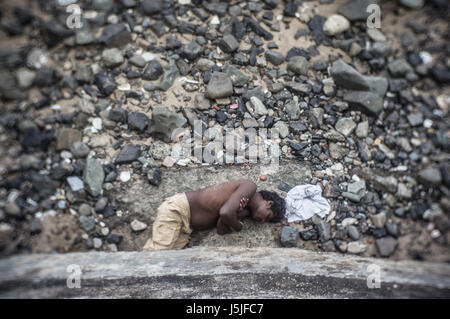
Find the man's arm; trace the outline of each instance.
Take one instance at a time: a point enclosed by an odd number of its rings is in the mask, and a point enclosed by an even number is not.
[[[240,208],[240,203],[242,198],[252,198],[256,191],[256,184],[250,181],[246,180],[242,180],[236,189],[225,203],[221,208],[219,213],[220,215],[218,223],[218,231],[225,231],[225,226],[232,231],[240,231],[242,228],[242,224],[238,218],[238,212]]]

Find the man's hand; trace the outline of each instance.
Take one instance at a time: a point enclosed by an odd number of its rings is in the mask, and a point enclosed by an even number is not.
[[[240,204],[239,209],[242,210],[247,206],[248,202],[249,199],[246,197],[242,197],[240,201]]]

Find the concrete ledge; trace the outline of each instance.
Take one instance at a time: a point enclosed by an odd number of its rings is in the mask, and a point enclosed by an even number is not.
[[[101,252],[58,254],[42,254],[18,256],[0,260],[0,298],[123,298],[127,297],[146,298],[394,298],[429,297],[450,298],[450,264],[409,261],[394,261],[328,253],[320,253],[298,249],[276,248],[240,248],[236,247],[216,248],[203,247],[174,251],[146,252],[125,252],[109,253]],[[81,272],[81,288],[67,288],[67,279],[73,272],[68,271],[68,265],[79,265]],[[375,272],[368,270],[369,265],[379,265],[381,288],[367,288],[367,276]]]

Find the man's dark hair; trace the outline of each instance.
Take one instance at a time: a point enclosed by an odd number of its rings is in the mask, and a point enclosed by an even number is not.
[[[284,199],[280,197],[277,193],[268,191],[259,191],[264,200],[271,201],[273,201],[273,206],[272,204],[271,209],[273,213],[273,218],[269,221],[272,222],[277,222],[281,221],[284,217],[285,213],[285,203]]]

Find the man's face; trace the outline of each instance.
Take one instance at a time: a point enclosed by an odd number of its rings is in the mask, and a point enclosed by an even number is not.
[[[256,221],[263,222],[269,221],[273,219],[274,215],[271,209],[272,205],[273,205],[273,201],[260,200],[258,207],[256,210],[252,211],[252,219]]]

